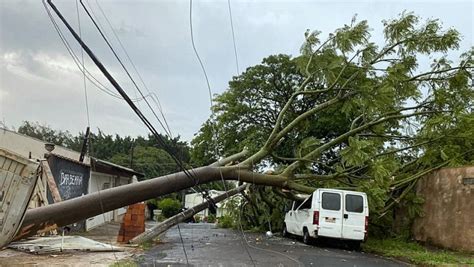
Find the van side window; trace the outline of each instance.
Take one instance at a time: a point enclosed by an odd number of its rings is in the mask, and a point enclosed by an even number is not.
[[[356,195],[348,194],[346,195],[345,196],[345,205],[346,211],[351,212],[363,213],[363,197],[359,195]]]
[[[335,193],[323,192],[322,195],[322,208],[328,210],[340,210],[341,204],[341,199],[340,194]]]
[[[309,198],[305,200],[303,204],[298,208],[299,210],[304,209],[310,209],[312,205],[311,206],[312,202],[312,196],[309,197]]]

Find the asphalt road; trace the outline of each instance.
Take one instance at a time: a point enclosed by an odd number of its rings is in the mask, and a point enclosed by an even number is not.
[[[189,265],[194,266],[403,266],[403,264],[375,255],[360,252],[345,250],[343,244],[327,244],[315,246],[306,245],[296,238],[292,239],[275,236],[268,238],[263,234],[245,233],[245,240],[241,231],[217,228],[211,224],[180,224],[180,229]],[[178,229],[175,227],[167,231],[165,235],[161,237],[162,243],[155,246],[149,250],[143,255],[136,259],[139,266],[186,266],[186,259]]]

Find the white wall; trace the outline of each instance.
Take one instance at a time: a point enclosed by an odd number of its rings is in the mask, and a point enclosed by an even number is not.
[[[89,181],[89,186],[88,193],[92,193],[107,189],[118,186],[128,184],[130,180],[128,177],[122,177],[95,172],[91,171],[91,177]],[[126,213],[126,207],[122,207],[122,208],[92,217],[86,220],[86,231],[87,231],[104,223],[104,222],[117,221],[121,219],[121,215]]]
[[[203,198],[201,193],[191,193],[193,194],[189,194],[185,195],[185,208],[191,208],[204,202]],[[224,200],[218,203],[217,204],[216,217],[220,217],[226,214],[227,213],[224,207],[227,200]],[[225,193],[225,191],[210,190],[208,194],[212,197],[215,197],[221,194]],[[198,213],[196,213],[196,215],[203,216],[208,216],[210,210],[206,209]]]

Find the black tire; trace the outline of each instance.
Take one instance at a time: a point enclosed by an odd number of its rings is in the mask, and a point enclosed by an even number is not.
[[[349,248],[352,250],[356,251],[360,251],[361,249],[361,241],[349,241]]]
[[[288,237],[289,235],[289,233],[287,231],[286,224],[285,224],[282,231],[282,236],[284,237]]]
[[[303,232],[303,243],[308,245],[311,244],[311,238],[308,231],[306,230],[308,229],[304,229]]]

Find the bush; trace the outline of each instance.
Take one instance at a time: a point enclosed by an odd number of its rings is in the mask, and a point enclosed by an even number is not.
[[[196,223],[200,223],[202,218],[201,217],[200,215],[195,215],[194,218]]]
[[[170,198],[165,198],[158,203],[158,208],[161,209],[162,213],[164,217],[168,218],[178,213],[179,212],[181,208],[181,204],[178,200]]]
[[[216,221],[216,215],[212,214],[209,214],[207,218],[207,222],[210,223],[215,223]]]
[[[234,221],[232,217],[227,215],[225,215],[219,218],[218,219],[218,226],[222,228],[232,228],[234,225]]]

